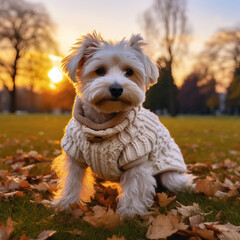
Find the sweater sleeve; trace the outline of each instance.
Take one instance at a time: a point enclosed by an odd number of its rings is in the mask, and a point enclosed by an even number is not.
[[[154,166],[153,164],[153,169],[154,175],[164,172],[169,171],[185,172],[186,170],[186,165],[185,165],[183,157],[179,147],[178,146],[170,135],[169,131],[167,129],[163,124],[159,122],[159,126],[157,142],[157,148],[156,145],[152,153],[151,157],[153,160]]]
[[[81,136],[82,138],[79,124],[77,123],[75,119],[71,119],[65,129],[65,133],[61,141],[61,144],[62,148],[66,153],[69,156],[74,160],[78,162],[82,167],[85,167],[86,165],[83,155],[80,149],[81,138]]]

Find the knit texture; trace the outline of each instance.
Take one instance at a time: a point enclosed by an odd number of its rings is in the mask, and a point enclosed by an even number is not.
[[[142,163],[143,156],[148,155],[148,161],[151,161],[153,168],[153,175],[168,171],[186,172],[186,167],[180,149],[171,137],[167,129],[160,122],[157,116],[144,108],[139,107],[131,110],[126,114],[123,120],[114,126],[100,130],[94,130],[92,124],[98,124],[91,122],[91,124],[86,124],[84,118],[74,116],[68,124],[65,130],[65,134],[61,142],[63,150],[74,160],[78,162],[83,167],[88,166],[98,175],[106,180],[119,181],[124,170]],[[122,119],[122,112],[120,116]]]

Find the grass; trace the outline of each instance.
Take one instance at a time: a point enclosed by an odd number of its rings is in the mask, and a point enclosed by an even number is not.
[[[113,235],[122,236],[129,240],[138,239],[145,239],[147,227],[142,224],[141,220],[137,218],[126,221],[123,225],[113,229],[108,230],[93,227],[80,219],[76,220],[70,215],[66,213],[57,214],[53,219],[51,216],[55,211],[51,208],[46,208],[38,204],[28,201],[32,198],[31,194],[27,194],[24,198],[15,198],[8,201],[0,200],[0,222],[5,222],[9,216],[17,223],[15,232],[13,237],[18,239],[25,233],[27,237],[35,238],[41,231],[49,229],[54,229],[58,232],[49,239],[105,239]],[[239,152],[240,144],[240,119],[236,117],[179,117],[175,118],[163,117],[159,118],[167,127],[177,143],[180,147],[183,153],[186,163],[205,162],[217,163],[227,158],[240,163],[240,156]],[[21,149],[27,152],[31,150],[35,150],[50,159],[54,158],[56,151],[60,150],[59,142],[63,134],[64,127],[70,118],[70,115],[51,115],[38,114],[34,115],[0,115],[0,159],[8,156],[15,155],[17,149]],[[215,217],[218,212],[222,211],[222,222],[229,222],[236,225],[240,225],[240,205],[236,203],[234,199],[228,201],[211,199],[205,196],[193,193],[179,193],[176,200],[185,205],[191,205],[195,202],[199,203],[202,210],[208,212],[213,211],[210,215],[206,217],[205,221],[215,221]],[[42,163],[30,171],[34,174],[41,174],[49,170],[49,163]],[[73,235],[67,232],[75,229],[79,229],[83,232],[82,236]],[[0,161],[0,168],[2,169],[6,167]],[[209,174],[208,170],[202,174]],[[226,173],[222,172],[223,179]]]

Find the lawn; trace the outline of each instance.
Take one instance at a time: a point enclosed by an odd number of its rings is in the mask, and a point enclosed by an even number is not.
[[[127,239],[147,239],[146,234],[148,227],[144,218],[138,216],[133,219],[126,219],[121,225],[108,229],[101,227],[95,227],[83,220],[85,213],[77,219],[72,212],[65,212],[55,213],[54,209],[36,201],[37,190],[26,187],[19,188],[21,193],[16,196],[7,198],[1,192],[7,181],[12,181],[13,177],[25,174],[27,183],[32,184],[45,178],[51,174],[50,169],[51,160],[60,153],[60,140],[63,134],[64,127],[70,119],[70,115],[37,115],[0,115],[0,169],[7,170],[8,179],[0,175],[0,222],[6,222],[7,218],[11,217],[15,224],[15,230],[12,237],[18,239],[25,234],[29,238],[36,238],[38,234],[45,230],[56,230],[55,234],[48,239],[104,239],[111,238],[114,234],[119,237],[123,236]],[[174,139],[180,147],[191,172],[200,179],[210,179],[211,183],[219,178],[223,184],[226,178],[235,184],[239,182],[240,144],[240,119],[236,117],[186,117],[180,116],[175,118],[160,117],[160,119],[169,130]],[[202,192],[182,192],[177,194],[175,201],[164,208],[155,203],[159,212],[164,213],[176,208],[176,201],[187,206],[198,203],[202,211],[211,213],[204,217],[204,221],[217,221],[221,224],[229,223],[240,226],[240,204],[239,187],[237,187],[237,194],[221,198]],[[50,200],[52,191],[48,189],[40,193],[42,198]],[[87,208],[91,210],[94,205],[105,205],[97,197]],[[13,166],[18,156],[26,162],[18,168]],[[184,236],[175,234],[168,239],[189,239]],[[23,170],[24,166],[34,164],[31,169]],[[185,223],[189,225],[189,219],[184,219]],[[32,151],[32,158],[27,154]],[[171,192],[167,196],[174,196]]]

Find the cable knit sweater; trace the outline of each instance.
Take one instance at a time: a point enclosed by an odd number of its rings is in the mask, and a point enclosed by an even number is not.
[[[152,163],[153,171],[153,175],[168,171],[186,172],[186,167],[180,149],[171,137],[167,129],[160,122],[157,116],[149,111],[141,107],[135,108],[127,112],[122,112],[118,114],[112,119],[102,124],[97,124],[82,116],[81,99],[76,100],[73,112],[73,117],[68,124],[65,130],[65,134],[61,142],[63,150],[75,161],[83,167],[89,166],[97,175],[107,180],[118,181],[124,171],[141,163],[147,159]],[[143,156],[149,156],[146,158]]]

